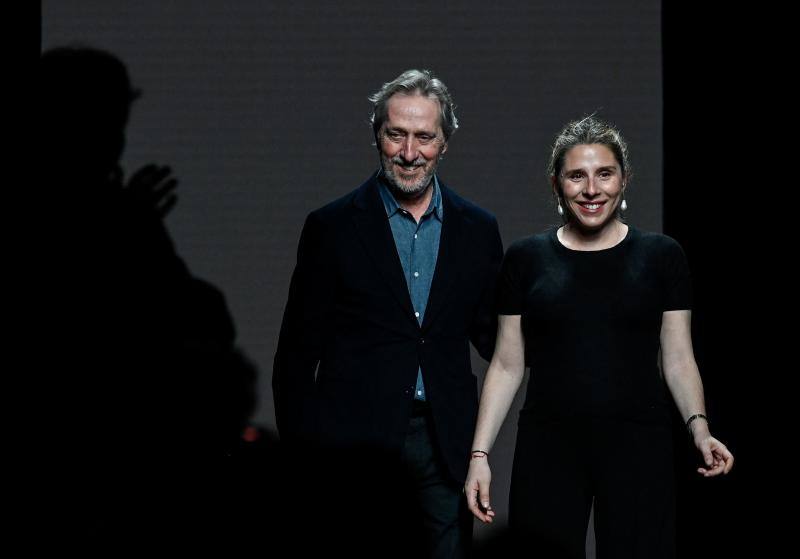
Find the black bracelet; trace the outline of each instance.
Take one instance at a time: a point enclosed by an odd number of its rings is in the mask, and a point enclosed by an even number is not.
[[[687,429],[691,432],[690,428],[690,424],[696,419],[700,418],[705,419],[708,424],[708,419],[706,415],[701,413],[698,413],[693,415],[688,418],[685,424]]]

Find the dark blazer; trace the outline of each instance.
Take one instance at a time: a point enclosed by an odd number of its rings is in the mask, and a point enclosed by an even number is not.
[[[273,389],[278,430],[284,442],[316,443],[337,448],[370,449],[400,455],[409,421],[418,366],[422,370],[439,448],[454,479],[464,481],[478,405],[476,378],[471,369],[469,341],[487,361],[492,357],[496,333],[494,290],[503,251],[497,223],[492,215],[458,196],[440,183],[444,210],[439,252],[423,324],[417,322],[387,216],[379,192],[375,175],[356,190],[309,215],[302,232],[273,368]]]

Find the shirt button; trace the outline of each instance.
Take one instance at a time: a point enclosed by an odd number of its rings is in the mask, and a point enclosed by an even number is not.
[[[425,340],[424,338],[420,338],[419,343],[421,344],[425,344]]]
[[[415,278],[418,277],[419,277],[419,272],[414,272],[414,274],[413,274]]]
[[[414,234],[414,239],[417,239],[418,235],[416,234]]]
[[[415,317],[419,318],[420,314],[419,312],[415,312],[414,315],[415,313]]]

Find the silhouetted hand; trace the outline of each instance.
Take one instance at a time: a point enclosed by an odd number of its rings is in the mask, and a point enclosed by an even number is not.
[[[141,168],[135,172],[124,187],[124,191],[134,205],[146,211],[154,211],[161,219],[170,212],[177,202],[177,197],[174,191],[178,183],[177,179],[172,176],[171,168],[167,166],[159,166],[152,163]],[[116,177],[112,178],[112,182],[122,184],[122,171],[118,168]]]

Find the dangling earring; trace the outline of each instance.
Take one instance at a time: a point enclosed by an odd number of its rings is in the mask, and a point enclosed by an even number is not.
[[[628,206],[625,198],[625,194],[624,193],[626,184],[624,182],[622,185],[622,197],[623,195],[622,201],[620,205],[620,210],[624,212],[625,211],[627,210]]]
[[[561,216],[563,217],[564,213],[564,211],[562,207],[559,199],[557,207],[557,213]]]

